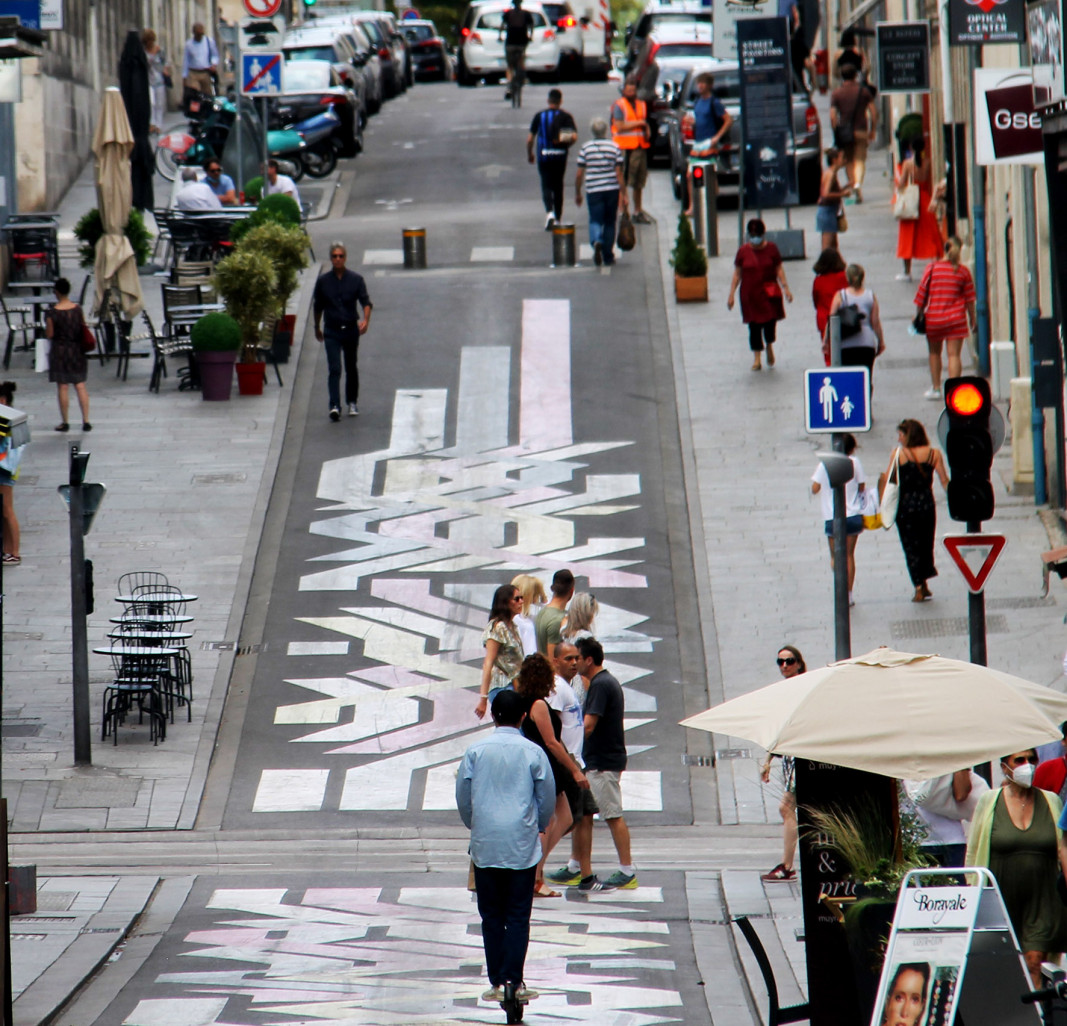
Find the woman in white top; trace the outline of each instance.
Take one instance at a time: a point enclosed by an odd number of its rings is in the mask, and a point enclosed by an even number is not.
[[[510,583],[518,589],[523,601],[522,612],[514,617],[513,621],[519,633],[522,644],[524,657],[538,652],[534,623],[538,611],[547,599],[543,583],[536,577],[526,574],[519,574]]]
[[[864,288],[865,271],[861,265],[849,263],[845,272],[849,287],[838,292],[831,305],[830,316],[839,316],[842,306],[847,305],[856,308],[862,316],[859,331],[845,337],[845,327],[842,323],[841,352],[842,366],[866,366],[870,373],[871,388],[873,392],[873,367],[875,358],[885,351],[884,335],[880,319],[878,300],[872,291]],[[828,320],[823,342],[824,355],[830,354],[830,324]]]
[[[863,517],[863,506],[866,478],[860,459],[853,454],[857,446],[856,438],[847,432],[843,437],[843,451],[851,460],[853,471],[852,479],[845,483],[845,517],[849,604],[854,606],[853,589],[856,569],[855,552],[859,537],[864,530]],[[820,495],[825,532],[828,540],[832,569],[835,555],[833,532],[833,493],[824,464],[819,462],[812,477],[811,493]]]

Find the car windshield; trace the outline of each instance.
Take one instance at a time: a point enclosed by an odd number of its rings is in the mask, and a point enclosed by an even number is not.
[[[292,60],[287,62],[283,70],[283,92],[290,93],[315,91],[329,88],[331,84],[330,75],[330,65],[322,62]]]
[[[657,12],[651,16],[652,26],[660,26],[664,24],[678,24],[699,22],[711,24],[712,20],[711,10],[707,11],[695,12],[684,11]]]
[[[435,38],[435,33],[433,27],[428,25],[418,25],[414,26],[405,26],[404,33],[409,42],[420,42],[429,40]]]
[[[740,79],[738,70],[729,71],[721,71],[713,73],[713,95],[722,100],[740,100]],[[688,102],[691,107],[698,98],[696,87],[696,76],[694,76],[690,86]]]
[[[566,16],[568,12],[565,4],[547,3],[542,4],[546,17],[553,22],[557,22]]]
[[[365,20],[360,23],[374,43],[377,44],[383,41],[383,37],[379,27],[374,21]]]
[[[655,52],[656,61],[698,56],[708,57],[710,50],[710,42],[691,41],[691,42],[670,43],[662,44]]]
[[[502,25],[503,11],[490,11],[482,14],[478,19],[477,26],[479,28],[491,30],[500,30]],[[534,27],[544,27],[546,23],[544,14],[539,10],[526,10],[531,16]]]
[[[287,60],[320,61],[332,62],[336,59],[333,47],[329,45],[321,45],[317,46],[305,46],[285,47],[284,49]]]

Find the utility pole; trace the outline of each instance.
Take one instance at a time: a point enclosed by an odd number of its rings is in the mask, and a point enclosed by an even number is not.
[[[91,742],[88,663],[86,571],[84,552],[84,505],[83,486],[86,468],[90,454],[81,452],[77,444],[71,444],[69,472],[69,522],[71,561],[72,672],[73,689],[74,743],[74,760],[76,765],[91,765]]]

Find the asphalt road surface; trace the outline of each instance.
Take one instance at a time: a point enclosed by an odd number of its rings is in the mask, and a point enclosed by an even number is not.
[[[611,671],[625,684],[629,768],[623,779],[624,806],[636,839],[681,828],[694,820],[680,727],[685,689],[703,687],[680,477],[677,430],[655,239],[649,234],[612,269],[597,269],[587,255],[575,268],[553,269],[536,171],[524,159],[526,127],[549,87],[530,86],[522,112],[505,105],[501,88],[420,87],[391,103],[372,124],[344,215],[316,228],[316,253],[323,259],[333,238],[346,242],[350,265],[366,275],[375,313],[361,346],[360,417],[328,420],[323,353],[311,340],[296,372],[294,411],[253,585],[266,631],[248,687],[231,692],[201,826],[261,842],[262,863],[190,877],[172,928],[97,1022],[130,1026],[191,1026],[318,1021],[405,1023],[501,1022],[500,1009],[478,1001],[485,973],[453,796],[455,769],[464,750],[486,728],[474,715],[482,653],[481,636],[494,587],[525,571],[545,580],[566,565],[601,604],[597,627]],[[706,1021],[687,922],[685,874],[640,867],[638,890],[538,901],[527,979],[546,993],[529,1011],[530,1021],[617,1024]],[[565,101],[587,139],[589,118],[608,111],[614,85],[564,85]],[[400,267],[401,228],[427,228],[429,270],[413,274]],[[617,867],[607,830],[597,826],[593,864],[606,876]],[[585,211],[573,208],[571,159],[566,215],[587,239]],[[347,864],[330,851],[330,837],[353,856]],[[349,848],[352,839],[377,836],[381,845]]]

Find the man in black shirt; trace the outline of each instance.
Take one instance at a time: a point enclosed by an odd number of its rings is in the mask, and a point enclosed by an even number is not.
[[[317,280],[313,295],[313,308],[316,339],[325,344],[328,369],[329,416],[332,421],[338,421],[341,415],[339,386],[341,373],[342,355],[344,363],[346,399],[349,417],[358,415],[358,398],[359,378],[357,364],[359,337],[367,331],[371,317],[372,307],[363,276],[345,268],[346,248],[342,242],[333,242],[330,247],[331,270],[321,275]],[[362,309],[363,319],[358,319],[357,302]]]
[[[513,7],[502,14],[499,34],[504,36],[506,67],[506,79],[509,86],[516,69],[524,69],[525,49],[533,37],[534,23],[532,15],[521,8],[521,0],[513,0]],[[510,98],[510,89],[504,98]]]
[[[566,170],[568,149],[577,140],[577,130],[572,114],[561,109],[562,91],[554,88],[548,92],[548,107],[534,116],[531,122],[526,145],[528,161],[532,164],[536,161],[541,180],[542,196],[546,214],[546,231],[562,218],[563,198],[563,181]]]

